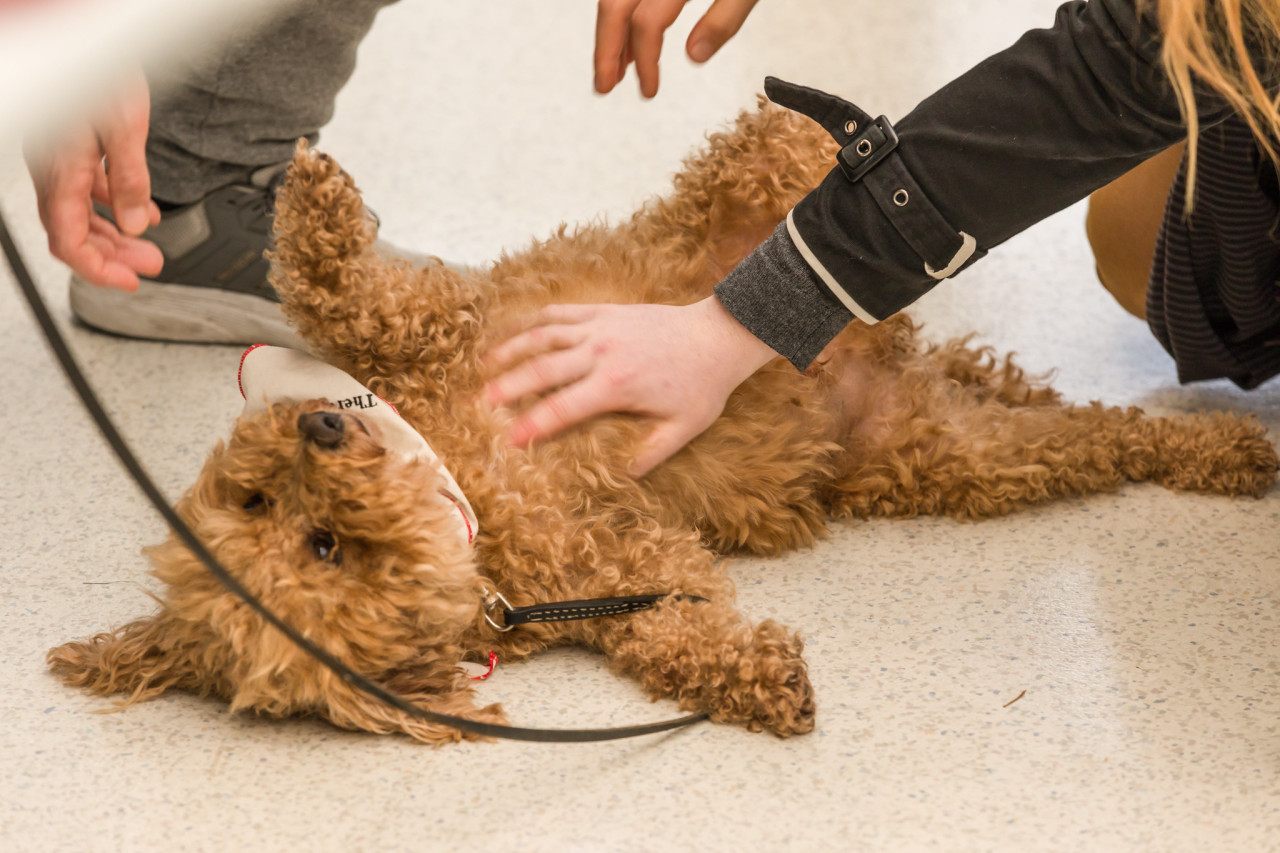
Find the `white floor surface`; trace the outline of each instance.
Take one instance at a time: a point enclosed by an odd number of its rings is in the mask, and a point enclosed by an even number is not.
[[[975,525],[935,519],[841,524],[816,548],[779,559],[739,559],[732,566],[744,612],[801,630],[820,709],[815,733],[787,741],[708,723],[665,736],[587,746],[480,743],[434,749],[400,738],[344,732],[317,721],[274,722],[230,714],[221,703],[177,695],[103,715],[107,703],[62,687],[44,669],[46,650],[149,612],[151,581],[138,551],[162,537],[162,524],[114,461],[52,362],[6,273],[0,273],[0,672],[0,846],[9,851],[281,850],[774,851],[1280,850],[1280,489],[1257,501],[1191,496],[1140,484]],[[391,241],[465,262],[482,262],[566,222],[624,215],[666,182],[701,137],[753,103],[766,73],[835,91],[897,119],[935,88],[1031,27],[1051,22],[1054,0],[765,1],[721,57],[695,68],[680,53],[689,20],[668,39],[660,97],[645,103],[630,80],[606,99],[591,93],[592,2],[418,2],[387,9],[362,49],[359,67],[321,141],[359,181]],[[1095,284],[1078,206],[1034,227],[925,299],[914,312],[937,338],[973,331],[1035,371],[1057,370],[1057,385],[1071,400],[1140,405],[1156,414],[1215,409],[1256,412],[1280,439],[1280,380],[1246,395],[1225,382],[1179,388],[1163,350]],[[17,151],[0,151],[0,202],[91,379],[165,491],[176,498],[238,412],[237,348],[143,343],[96,334],[70,323],[65,269],[49,257]],[[674,715],[671,703],[651,704],[587,652],[560,652],[501,669],[480,691],[525,726],[621,725]]]

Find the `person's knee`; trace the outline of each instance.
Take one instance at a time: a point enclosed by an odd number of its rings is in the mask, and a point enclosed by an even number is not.
[[[1184,146],[1179,144],[1158,154],[1091,195],[1086,216],[1086,233],[1095,258],[1097,274],[1100,281],[1126,311],[1140,318],[1145,318],[1146,291],[1156,243],[1170,188],[1179,168]]]
[[[1126,311],[1141,319],[1145,319],[1146,289],[1154,250],[1136,246],[1124,237],[1124,228],[1118,229],[1113,210],[1109,207],[1105,198],[1091,198],[1086,216],[1086,235],[1095,259],[1095,272],[1101,284]]]

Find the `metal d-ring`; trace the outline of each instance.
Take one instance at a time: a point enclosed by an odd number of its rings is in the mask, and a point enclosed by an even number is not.
[[[515,625],[500,625],[489,615],[500,603],[504,610],[510,610],[512,605],[499,591],[486,589],[484,603],[484,618],[491,627],[500,632],[508,632],[514,629]]]

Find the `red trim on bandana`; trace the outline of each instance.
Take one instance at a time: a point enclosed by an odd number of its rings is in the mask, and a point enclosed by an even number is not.
[[[490,650],[488,661],[488,670],[482,674],[474,676],[472,676],[471,680],[485,680],[493,673],[496,666],[497,660],[496,652]]]
[[[469,545],[474,539],[474,532],[469,518],[461,503],[446,491],[442,489],[439,494],[443,495],[451,501],[462,517],[466,530]]]
[[[257,349],[269,345],[265,344],[256,344],[247,348],[243,353],[240,359],[237,376],[238,389],[241,394],[242,398],[247,399],[244,391],[242,382],[244,362],[250,353]]]

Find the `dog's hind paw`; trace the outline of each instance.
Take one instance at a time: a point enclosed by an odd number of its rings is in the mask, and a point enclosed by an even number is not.
[[[1217,414],[1198,418],[1191,422],[1203,427],[1197,432],[1172,433],[1166,437],[1161,460],[1163,468],[1155,478],[1168,488],[1224,495],[1261,497],[1275,485],[1280,464],[1275,446],[1268,440],[1265,428],[1254,418]]]

